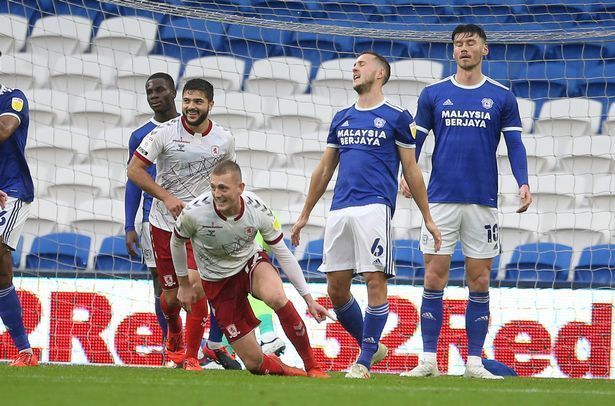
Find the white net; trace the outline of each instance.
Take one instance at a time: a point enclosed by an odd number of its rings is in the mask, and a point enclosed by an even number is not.
[[[488,35],[490,52],[483,68],[487,75],[512,88],[520,105],[534,203],[528,214],[515,214],[518,202],[504,143],[500,143],[500,235],[503,251],[493,265],[493,286],[512,287],[492,290],[492,323],[485,354],[515,365],[526,376],[614,376],[611,360],[610,324],[615,282],[614,198],[615,110],[615,10],[611,2],[537,1],[522,6],[494,0],[486,2],[383,1],[179,1],[4,0],[0,4],[1,84],[24,90],[30,105],[30,129],[26,151],[37,192],[14,262],[20,279],[26,317],[45,361],[156,364],[159,360],[151,350],[159,341],[146,269],[123,253],[124,195],[128,140],[132,131],[153,115],[144,96],[144,81],[154,72],[170,73],[180,89],[187,80],[197,77],[209,80],[215,87],[213,120],[232,130],[247,184],[276,210],[287,236],[303,205],[311,173],[323,152],[328,127],[336,110],[355,100],[350,78],[353,60],[360,51],[375,50],[391,61],[392,75],[384,90],[388,99],[414,113],[419,93],[426,85],[454,73],[450,35],[457,23],[481,23]],[[400,195],[393,224],[398,275],[390,287],[392,313],[383,341],[396,351],[378,370],[399,372],[415,364],[421,348],[418,313],[423,272],[422,256],[417,249],[421,218],[415,204]],[[448,308],[440,346],[452,354],[440,360],[450,373],[460,372],[467,349],[461,321],[467,293],[459,287],[447,291]],[[324,281],[316,270],[321,258],[324,226],[334,187],[333,181],[316,207],[295,253],[311,282]],[[313,338],[320,358],[331,369],[345,369],[358,353],[339,324],[314,327]],[[458,250],[453,257],[450,285],[464,286],[463,255]],[[428,180],[433,140],[430,136],[419,163]],[[0,343],[0,358],[9,358],[13,352],[7,332]],[[366,305],[365,288],[359,284],[354,294]],[[32,276],[50,278],[44,289]],[[315,292],[325,300],[324,285],[315,285]],[[83,348],[71,345],[70,333]],[[100,338],[90,342],[88,330]],[[85,332],[69,333],[73,325]]]

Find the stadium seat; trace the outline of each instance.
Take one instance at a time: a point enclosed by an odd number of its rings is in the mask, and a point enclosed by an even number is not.
[[[19,17],[25,18],[27,24],[28,23],[33,24],[36,19],[40,18],[41,11],[44,7],[39,8],[37,7],[33,7],[24,1],[2,1],[0,4],[0,14],[7,14]]]
[[[462,0],[461,2],[457,2],[457,7],[454,9],[463,15],[459,17],[466,23],[471,21],[465,19],[475,20],[473,22],[480,24],[490,24],[494,25],[499,24],[515,22],[515,14],[512,5],[515,3],[505,0]]]
[[[531,176],[529,180],[534,200],[533,204],[539,212],[558,212],[573,209],[577,204],[577,197],[582,198],[583,194],[586,190],[584,179],[570,174],[560,174],[550,174]]]
[[[567,97],[572,97],[577,95],[577,83],[576,79],[579,75],[576,70],[576,66],[572,64],[565,64],[560,61],[548,61],[544,62],[530,62],[527,67],[522,68],[518,79],[511,79],[512,92],[518,97],[535,99],[541,99]]]
[[[92,22],[89,18],[75,15],[58,15],[54,16],[47,16],[37,20],[28,39],[28,50],[36,54],[42,54],[47,56],[50,62],[61,56],[85,52],[88,49],[92,32]]]
[[[64,92],[47,89],[35,89],[28,93],[28,98],[30,121],[30,126],[49,126],[60,125],[64,123],[67,118],[69,96]]]
[[[309,76],[311,68],[309,62],[302,59],[287,57],[270,57],[272,58],[258,60],[253,63],[250,73],[244,84],[246,91],[259,94],[264,96],[287,97],[292,95],[305,93],[309,84]]]
[[[211,118],[222,126],[231,130],[252,129],[258,129],[262,127],[265,121],[265,116],[264,112],[272,110],[267,104],[275,102],[270,98],[264,97],[258,94],[246,92],[227,92],[215,96],[215,104],[211,111]]]
[[[176,84],[179,77],[181,64],[179,60],[173,57],[157,55],[149,55],[147,56],[138,56],[131,58],[127,58],[118,65],[117,78],[117,87],[121,90],[137,93],[137,97],[144,98],[146,80],[153,74],[159,72],[164,72],[170,75]]]
[[[107,237],[103,240],[97,255],[94,258],[94,270],[125,272],[131,273],[136,272],[147,272],[147,267],[141,261],[141,255],[138,257],[132,257],[127,253],[125,236],[111,236]]]
[[[356,98],[356,93],[352,86],[352,70],[355,60],[354,58],[342,58],[323,62],[319,67],[315,78],[311,84],[312,93],[314,96],[327,98],[330,104],[337,107],[346,106],[352,103]]]
[[[528,173],[532,175],[548,173],[554,171],[557,163],[555,143],[553,137],[531,136],[523,136],[523,143],[526,150],[527,158]],[[512,171],[508,155],[507,146],[503,136],[498,146],[497,152],[498,158],[498,172],[501,174],[511,175]]]
[[[146,55],[151,52],[155,44],[157,29],[156,21],[148,18],[140,17],[112,17],[102,21],[96,35],[93,39],[92,46],[92,53],[112,57],[117,67],[127,58],[135,56]]]
[[[104,16],[104,9],[103,2],[96,0],[64,0],[60,1],[48,0],[37,0],[41,7],[45,15],[46,13],[60,15],[77,16],[89,19],[96,28]]]
[[[332,35],[328,33],[305,32],[295,31],[292,35],[288,45],[285,49],[286,55],[308,60],[310,61],[313,67],[320,66],[322,62],[341,57],[345,53],[353,53],[353,38],[347,35],[339,34]],[[343,20],[311,19],[310,17],[309,22],[313,24],[324,25],[332,25],[338,27],[351,27],[355,24],[348,20]]]
[[[226,49],[226,30],[225,25],[219,22],[205,20],[197,18],[175,17],[171,17],[167,24],[161,25],[159,31],[159,39],[155,53],[176,58],[185,63],[193,59],[208,55],[213,55]]]
[[[604,287],[611,287],[615,286],[615,245],[610,245],[596,245],[585,248],[577,265],[574,269],[574,281],[579,282],[588,283],[591,288]]]
[[[0,51],[3,55],[20,52],[24,48],[26,41],[26,37],[28,29],[28,19],[23,16],[12,14],[0,14]]]
[[[376,2],[368,0],[320,0],[320,4],[327,18],[335,20],[346,20],[369,21],[375,18],[378,22],[381,11],[380,2]]]
[[[87,158],[88,152],[88,137],[87,133],[65,127],[58,126],[54,127],[36,127],[31,132],[26,147],[28,158],[52,167],[58,167],[65,166],[69,164],[77,164],[81,163]]]
[[[228,51],[230,55],[246,59],[247,61],[273,57],[284,56],[284,51],[283,46],[289,42],[291,37],[291,31],[254,26],[230,24],[227,31],[228,43]]]
[[[112,59],[108,57],[101,56],[94,54],[76,54],[74,55],[62,56],[57,58],[49,70],[49,84],[52,89],[65,92],[72,96],[79,96],[85,92],[103,88],[116,87],[117,69]]]
[[[103,89],[86,92],[79,96],[71,98],[70,111],[70,115],[71,125],[88,130],[89,134],[94,134],[99,133],[106,128],[114,127],[118,127],[126,123],[132,123],[136,109],[135,93],[109,89]]]
[[[317,272],[318,268],[321,264],[323,259],[323,244],[324,240],[320,239],[310,241],[307,246],[303,256],[299,261],[300,266],[304,271],[311,272]]]
[[[573,173],[578,175],[589,174],[594,175],[611,174],[615,169],[615,140],[613,137],[603,136],[590,135],[586,136],[573,136],[571,140],[572,148],[568,151],[564,152],[561,148],[558,157],[558,164],[560,168],[569,173]]]
[[[538,118],[535,124],[535,132],[547,135],[567,136],[589,135],[597,133],[600,125],[602,106],[600,102],[584,98],[564,98],[557,100],[550,100],[544,103],[541,110]]]
[[[121,178],[117,180],[123,183],[126,181],[125,171],[127,166],[128,158],[128,144],[121,145],[113,144],[104,139],[98,138],[93,138],[90,142],[89,155],[88,162],[108,169],[109,174],[116,174],[121,173]]]
[[[124,205],[123,201],[101,198],[97,198],[79,202],[76,206],[76,214],[71,226],[74,231],[88,236],[92,238],[93,246],[98,247],[106,237],[116,235],[123,232],[124,222]]]
[[[280,98],[277,104],[270,103],[268,111],[267,128],[286,134],[299,134],[316,132],[320,130],[327,130],[333,117],[334,113],[328,99],[323,99],[310,94]]]
[[[593,182],[590,198],[591,206],[594,210],[615,213],[615,177],[612,173],[607,175],[596,176]]]
[[[615,68],[615,60],[611,57],[604,62],[595,66],[587,68],[582,76],[581,86],[580,90],[583,95],[594,100],[603,102],[607,107],[609,102],[614,101],[615,91],[615,76],[610,74]],[[606,134],[607,130],[602,132]]]
[[[548,215],[553,218],[552,223],[547,229],[542,230],[545,234],[548,241],[560,244],[571,246],[575,252],[579,252],[585,247],[607,242],[607,236],[611,219],[611,213],[603,211],[595,211],[593,209],[581,211],[549,213]]]
[[[34,238],[30,252],[26,257],[26,269],[65,270],[83,270],[86,268],[91,239],[86,236],[73,233],[53,233]]]
[[[532,130],[534,119],[536,106],[535,102],[529,99],[517,98],[517,102],[521,119],[523,132],[526,133],[530,133]]]
[[[396,22],[412,24],[419,29],[423,24],[443,23],[445,15],[453,15],[453,11],[449,5],[436,3],[432,0],[418,0],[410,2],[403,0],[391,0],[387,2],[394,8],[390,15],[395,17]]]
[[[512,252],[514,248],[520,245],[537,242],[542,221],[542,216],[534,212],[527,212],[522,214],[514,213],[507,213],[505,212],[500,215],[498,226],[498,238],[503,252]]]
[[[2,69],[0,73],[0,81],[4,86],[25,91],[26,95],[28,89],[46,87],[49,74],[48,64],[45,56],[37,55],[30,53],[3,54],[2,55]]]
[[[532,243],[522,245],[515,248],[511,261],[506,266],[506,280],[513,282],[532,282],[553,283],[556,281],[566,281],[568,276],[572,254],[572,247],[564,245],[551,243]]]
[[[615,102],[610,105],[606,119],[603,123],[603,131],[602,129],[603,134],[611,136],[615,136]]]
[[[70,229],[70,223],[74,219],[75,213],[74,206],[69,206],[48,197],[41,197],[36,199],[31,203],[29,215],[22,230],[22,234],[31,242],[33,237]],[[26,248],[30,245],[26,243]]]
[[[251,0],[249,8],[244,7],[243,13],[246,15],[254,15],[267,19],[291,21],[300,17],[310,15],[311,9],[319,10],[320,3],[316,2],[305,2],[302,0]]]
[[[159,23],[163,23],[167,18],[165,14],[142,9],[125,6],[120,6],[104,2],[103,7],[105,13],[108,18],[119,16],[138,17],[142,17],[155,20]],[[150,0],[153,2],[164,3],[172,5],[181,5],[181,0]]]
[[[451,256],[450,268],[448,277],[449,283],[457,284],[465,282],[465,257],[462,251],[462,247],[460,242],[457,242],[454,252]]]
[[[485,29],[488,39],[488,44],[489,52],[486,58],[491,62],[498,62],[510,65],[509,66],[499,65],[511,73],[510,78],[516,78],[526,65],[526,61],[540,61],[545,60],[545,46],[536,41],[514,42],[509,42],[493,41],[494,34],[508,34],[511,29],[511,24],[493,24],[485,25],[481,20],[476,23],[480,25]],[[538,24],[524,23],[523,25],[519,25],[520,29],[530,31],[545,31],[545,27]],[[524,18],[519,15],[514,15],[513,18]]]
[[[420,252],[418,240],[393,240],[393,259],[395,263],[396,271],[396,279],[407,279],[422,278],[424,275],[424,261],[422,252]]]
[[[311,139],[303,136],[302,134],[289,134],[284,137],[283,143],[285,152],[287,156],[287,167],[293,169],[310,176],[313,171],[319,163],[325,148],[325,136],[323,135],[322,140],[315,138]]]
[[[70,207],[74,207],[79,203],[101,196],[109,196],[110,179],[95,175],[90,165],[75,165],[77,166],[59,167],[56,168],[54,174],[54,182],[47,187],[47,195],[51,198],[56,199],[60,204],[64,204]]]
[[[261,170],[255,169],[250,171],[249,175],[246,171],[246,187],[250,190],[254,192],[274,209],[286,208],[304,201],[307,187],[305,176],[288,173],[283,169],[275,169]]]
[[[256,130],[248,130],[234,133],[237,159],[235,160],[242,168],[247,167],[258,170],[266,170],[284,167],[286,159],[285,148],[285,138],[283,134],[270,132],[264,132]]]
[[[245,67],[245,61],[239,58],[221,55],[223,56],[208,56],[191,60],[186,64],[184,72],[178,86],[180,93],[187,81],[194,78],[203,78],[209,81],[214,86],[215,92],[214,98],[216,98],[216,91],[220,90],[227,91],[237,91],[241,90]]]
[[[391,75],[389,81],[385,86],[384,93],[395,95],[405,95],[418,96],[425,86],[442,78],[443,66],[441,63],[429,60],[414,59],[397,61],[391,63]]]

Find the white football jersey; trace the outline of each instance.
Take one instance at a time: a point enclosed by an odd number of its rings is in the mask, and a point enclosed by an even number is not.
[[[216,209],[211,192],[205,193],[188,204],[178,218],[176,223],[174,232],[180,237],[185,239],[190,238],[201,279],[213,281],[229,277],[241,271],[249,259],[262,249],[255,241],[255,237],[259,230],[267,244],[275,244],[283,238],[280,225],[276,220],[273,213],[254,193],[246,191],[241,195],[242,203],[242,208],[239,214],[234,218],[227,218]]]
[[[180,116],[162,124],[145,137],[135,152],[137,157],[151,164],[155,162],[157,171],[156,182],[166,190],[182,201],[187,203],[210,189],[210,175],[216,164],[223,160],[230,160],[235,161],[235,141],[229,131],[210,120],[211,126],[202,134],[195,133],[186,125],[184,117]],[[162,201],[154,198],[149,217],[149,221],[153,226],[168,231],[172,231],[175,220]]]

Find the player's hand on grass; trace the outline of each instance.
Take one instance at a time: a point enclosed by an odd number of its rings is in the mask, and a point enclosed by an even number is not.
[[[4,209],[7,201],[8,200],[8,196],[4,191],[0,190],[0,208]]]
[[[403,196],[407,198],[413,198],[412,193],[405,179],[402,177],[400,181],[400,188]]]
[[[336,322],[336,318],[323,306],[314,300],[312,296],[308,294],[304,296],[308,308],[308,312],[313,316],[315,320],[319,323],[325,320],[327,317],[332,320]]]
[[[441,233],[440,231],[433,220],[424,223],[427,229],[433,237],[434,239],[434,249],[436,253],[440,250],[442,241]]]
[[[307,219],[302,217],[298,217],[300,218],[296,221],[291,230],[291,241],[292,245],[297,246],[299,245],[300,241],[300,233],[302,229],[307,223]]]
[[[519,196],[521,201],[521,205],[517,211],[517,213],[522,213],[526,211],[529,207],[532,201],[532,196],[528,185],[522,185],[519,190]]]
[[[177,298],[181,306],[187,313],[191,313],[191,304],[197,300],[197,293],[193,286],[189,285],[182,285],[180,284],[177,295]]]
[[[184,202],[172,195],[169,195],[164,201],[165,206],[170,213],[172,214],[175,219],[179,216],[181,212],[186,205]]]
[[[126,234],[125,241],[127,250],[130,256],[137,256],[139,255],[136,249],[136,248],[140,248],[140,245],[138,236],[136,232],[137,231],[132,230],[131,231],[127,231]]]

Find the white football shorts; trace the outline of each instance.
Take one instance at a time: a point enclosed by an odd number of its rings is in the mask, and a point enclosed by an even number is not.
[[[29,215],[30,209],[30,204],[22,200],[16,198],[8,197],[6,205],[4,209],[0,209],[0,241],[13,250],[16,249],[23,227]]]
[[[366,272],[383,272],[390,277],[396,276],[392,257],[391,212],[390,208],[383,204],[370,204],[363,206],[351,207],[330,211],[326,222],[323,249],[323,262],[319,268],[321,272],[332,272],[352,269],[358,274]]]
[[[145,222],[141,224],[140,243],[143,261],[148,268],[156,268],[155,258],[152,243],[150,229],[150,222]]]
[[[475,204],[439,203],[430,203],[429,206],[432,218],[442,234],[442,242],[441,249],[436,253],[434,249],[434,241],[432,236],[427,230],[423,222],[421,230],[420,249],[424,254],[453,255],[457,241],[461,241],[463,254],[467,257],[479,259],[492,258],[500,254],[500,248],[498,232],[498,212],[496,208]]]

